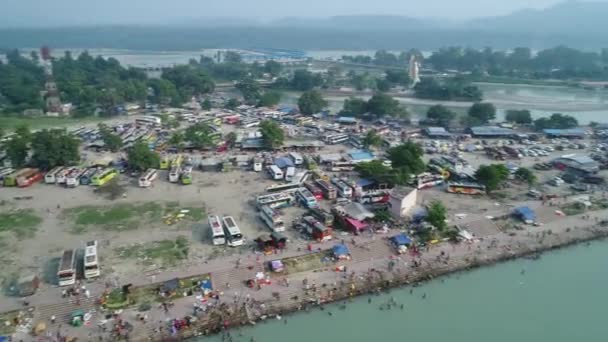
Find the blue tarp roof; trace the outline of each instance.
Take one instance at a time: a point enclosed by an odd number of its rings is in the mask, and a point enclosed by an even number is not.
[[[289,158],[285,157],[280,157],[282,158],[277,158],[275,161],[275,165],[280,168],[282,169],[288,167],[293,167],[294,165],[293,161]]]
[[[392,237],[391,239],[395,244],[400,245],[408,245],[411,243],[411,239],[406,235],[402,233]]]
[[[346,255],[350,254],[349,250],[347,246],[343,244],[337,244],[332,247],[333,254],[339,256]]]
[[[361,187],[366,187],[372,185],[376,183],[374,180],[368,179],[364,179],[364,178],[357,181],[357,185]]]
[[[358,150],[355,150],[348,153],[350,157],[354,160],[369,160],[374,159],[374,155],[371,152]]]
[[[341,116],[336,119],[337,122],[342,123],[356,123],[357,121],[357,119],[353,117],[351,117]]]
[[[476,127],[471,127],[470,130],[473,135],[488,136],[501,136],[513,134],[515,132],[511,129],[494,126],[478,126]]]
[[[574,128],[570,129],[543,129],[543,133],[554,136],[584,136],[585,134],[585,129],[583,128]]]
[[[536,219],[536,216],[534,211],[530,208],[526,206],[522,206],[524,207],[519,207],[514,210],[515,214],[523,219],[523,220],[528,221],[532,221]]]

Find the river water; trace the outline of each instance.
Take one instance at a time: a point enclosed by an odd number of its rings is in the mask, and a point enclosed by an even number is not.
[[[518,260],[469,272],[452,275],[442,280],[436,280],[414,289],[412,295],[409,288],[396,289],[387,294],[356,299],[342,311],[337,305],[327,306],[324,312],[317,309],[284,317],[287,323],[275,319],[236,331],[232,331],[233,341],[250,341],[252,336],[257,342],[278,342],[341,341],[358,342],[381,341],[439,341],[462,342],[478,341],[507,342],[549,341],[556,342],[589,341],[605,341],[608,330],[605,324],[605,311],[606,285],[608,281],[608,242],[596,242],[587,246],[583,245],[545,254],[538,261]],[[380,310],[380,306],[389,302],[392,297],[398,304],[395,308]],[[220,336],[199,338],[200,342],[218,342],[222,340]]]

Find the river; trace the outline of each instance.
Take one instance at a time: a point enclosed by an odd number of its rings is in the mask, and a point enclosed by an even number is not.
[[[232,331],[233,341],[249,342],[252,336],[257,342],[289,341],[293,342],[332,341],[366,342],[373,341],[442,341],[461,342],[478,341],[509,342],[547,341],[560,342],[604,340],[607,329],[604,325],[604,306],[605,290],[608,279],[608,242],[596,242],[544,254],[540,260],[518,260],[451,276],[433,281],[415,289],[410,295],[410,288],[396,289],[387,294],[371,297],[372,303],[368,304],[368,297],[361,297],[346,305],[346,310],[341,310],[338,305],[327,306],[324,312],[317,309],[284,317],[287,323],[275,319],[236,331]],[[392,297],[398,304],[390,309],[379,310],[380,306],[389,302]],[[220,336],[199,338],[200,342],[218,342],[222,340]]]

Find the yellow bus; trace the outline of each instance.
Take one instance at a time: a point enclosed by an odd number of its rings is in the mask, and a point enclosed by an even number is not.
[[[98,172],[93,176],[91,180],[91,184],[94,186],[101,186],[105,184],[117,176],[118,172],[113,168],[107,168],[100,172]]]
[[[175,159],[174,158],[171,164],[172,167],[181,167],[181,166],[183,162],[183,156],[181,155],[177,155]]]
[[[222,119],[217,117],[208,117],[200,119],[200,122],[209,125],[214,125],[220,127],[222,124]]]
[[[171,163],[170,160],[169,156],[163,156],[160,162],[160,164],[159,168],[163,170],[169,169]]]

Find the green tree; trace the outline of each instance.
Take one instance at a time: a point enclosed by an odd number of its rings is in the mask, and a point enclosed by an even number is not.
[[[479,124],[486,124],[491,120],[495,119],[496,115],[496,110],[495,106],[491,103],[484,103],[478,102],[480,103],[474,103],[469,109],[468,114],[469,118],[470,118]]]
[[[447,210],[441,201],[437,200],[432,201],[428,207],[426,221],[428,222],[441,232],[446,231],[448,227],[446,222],[447,216]]]
[[[101,122],[98,126],[102,140],[104,143],[105,147],[109,149],[110,151],[115,152],[119,151],[123,147],[123,142],[119,135],[114,134],[108,126],[102,123]]]
[[[265,120],[260,123],[260,130],[265,147],[271,149],[275,149],[279,147],[283,144],[284,140],[284,133],[280,126],[276,122],[269,120]]]
[[[242,63],[242,57],[240,53],[233,51],[225,51],[224,54],[223,59],[225,63],[236,63],[234,64]]]
[[[275,77],[279,75],[280,74],[282,70],[282,66],[280,63],[273,60],[270,60],[264,63],[264,70],[265,72],[270,74]]]
[[[180,132],[176,132],[171,135],[171,136],[168,142],[170,145],[176,148],[180,151],[183,149],[184,145],[185,137],[184,133]]]
[[[210,110],[214,107],[213,106],[211,102],[208,98],[205,98],[203,102],[201,104],[201,109],[206,110]]]
[[[387,150],[386,154],[391,162],[394,169],[398,170],[400,178],[408,179],[412,176],[424,172],[426,167],[422,158],[423,154],[423,150],[421,146],[411,141],[408,141],[401,145],[393,147]]]
[[[217,141],[217,139],[214,130],[208,125],[204,123],[197,123],[187,128],[184,135],[185,139],[191,143],[195,148],[200,149],[204,149],[213,147]]]
[[[240,106],[241,104],[239,100],[235,98],[230,98],[225,104],[225,108],[228,109],[233,110]]]
[[[304,92],[301,96],[298,101],[298,106],[301,113],[307,115],[311,115],[319,112],[325,108],[328,104],[326,100],[322,96],[320,92],[312,90],[310,91]]]
[[[251,77],[246,77],[236,84],[234,87],[240,91],[243,97],[246,104],[251,105],[257,104],[261,96],[261,92],[259,84]]]
[[[33,135],[28,125],[24,124],[21,124],[16,127],[14,132],[17,136],[21,138],[27,143],[31,142],[32,137]]]
[[[490,165],[481,165],[475,173],[475,177],[479,183],[484,185],[486,188],[486,192],[489,193],[499,188],[499,186],[507,180],[509,175],[509,171],[505,165],[499,164],[494,164]]]
[[[439,125],[444,127],[448,127],[451,121],[455,118],[456,114],[443,105],[434,105],[429,108],[427,112],[427,118],[435,122]]]
[[[309,91],[316,87],[322,85],[323,81],[320,75],[316,75],[306,70],[302,69],[297,69],[299,70],[295,70],[293,77],[290,83],[290,87],[294,90],[301,91]]]
[[[257,104],[258,107],[271,107],[275,106],[279,104],[281,100],[281,93],[276,91],[265,91],[261,96]]]
[[[409,182],[411,174],[409,173],[407,169],[401,168],[392,168],[383,164],[383,162],[379,160],[375,160],[376,161],[358,163],[355,167],[355,171],[359,173],[360,177],[374,180],[377,184],[386,184],[391,186],[398,185],[405,185]]]
[[[131,169],[135,171],[142,172],[150,168],[157,168],[160,163],[160,158],[158,154],[154,151],[150,150],[146,143],[141,141],[137,141],[128,151],[127,156],[128,163]]]
[[[390,96],[386,94],[378,93],[380,94],[374,94],[370,99],[367,104],[367,110],[372,114],[377,117],[382,117],[386,115],[398,115],[404,112],[404,109],[400,107],[399,102]]]
[[[520,166],[515,173],[515,177],[527,183],[530,187],[534,185],[535,184],[537,179],[535,174],[529,169],[527,168],[521,167]]]
[[[28,155],[29,150],[28,143],[25,139],[19,136],[15,136],[8,141],[5,148],[6,155],[11,162],[11,164],[14,168],[18,168],[24,166],[26,162]]]
[[[381,136],[374,130],[369,130],[366,134],[362,142],[365,147],[365,148],[376,147],[376,148],[381,146],[383,140]]]
[[[70,134],[64,129],[56,129],[46,130],[37,131],[33,134],[31,146],[32,152],[32,163],[37,167],[43,170],[51,169],[57,166],[66,166],[73,165],[79,162],[80,158],[79,148],[80,142],[77,138]]]
[[[386,76],[386,80],[392,84],[400,85],[403,86],[407,86],[409,85],[411,81],[409,77],[409,74],[407,70],[388,70],[385,72]]]
[[[378,91],[382,92],[386,92],[390,91],[392,85],[388,80],[384,79],[377,79],[376,82],[376,87]]]
[[[543,117],[545,118],[540,118],[534,121],[534,125],[536,130],[549,129],[567,129],[577,127],[578,123],[577,119],[569,115],[565,115],[560,113],[554,113],[549,118]]]
[[[367,112],[367,102],[362,99],[354,97],[350,97],[344,101],[343,108],[339,115],[348,116],[359,117]]]
[[[226,134],[225,139],[226,142],[229,147],[232,148],[235,146],[237,139],[237,134],[234,132],[230,132]]]
[[[531,112],[528,110],[507,110],[505,115],[505,119],[507,122],[511,122],[519,124],[530,124],[534,121],[532,119]]]

